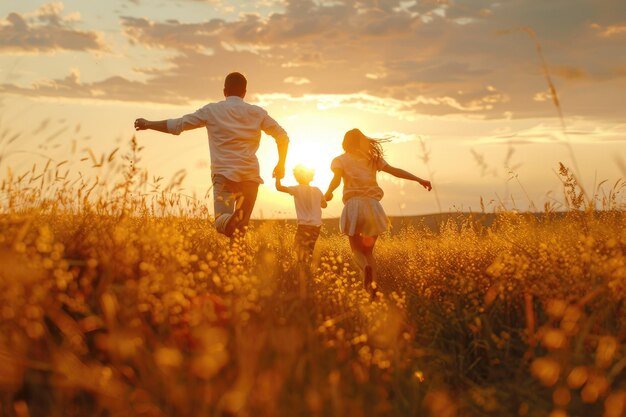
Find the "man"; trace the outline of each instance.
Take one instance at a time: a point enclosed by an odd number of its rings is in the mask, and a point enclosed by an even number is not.
[[[151,121],[141,118],[135,120],[135,130],[150,129],[177,135],[183,131],[203,127],[207,129],[209,141],[214,201],[215,226],[217,231],[231,238],[236,231],[242,232],[248,223],[257,197],[258,187],[263,181],[260,176],[258,160],[256,156],[260,141],[262,131],[276,139],[278,151],[278,162],[273,172],[273,177],[283,179],[289,139],[284,129],[261,107],[249,104],[243,101],[246,94],[247,80],[241,73],[235,72],[226,75],[223,92],[226,100],[215,103],[209,103],[195,112],[176,119],[157,121]]]

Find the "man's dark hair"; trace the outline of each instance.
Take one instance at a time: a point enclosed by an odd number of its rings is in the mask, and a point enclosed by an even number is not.
[[[242,96],[245,94],[247,87],[247,81],[244,75],[238,72],[234,72],[227,75],[225,79],[224,86],[225,92],[229,95],[233,95]]]

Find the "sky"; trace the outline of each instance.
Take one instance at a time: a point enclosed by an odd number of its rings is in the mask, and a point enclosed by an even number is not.
[[[291,168],[300,163],[316,168],[314,184],[325,190],[331,175],[329,162],[340,153],[343,134],[355,126],[371,137],[391,137],[385,148],[387,162],[432,181],[435,188],[430,194],[418,185],[379,173],[379,183],[386,193],[382,203],[389,215],[411,215],[453,211],[480,210],[481,197],[487,211],[499,205],[518,210],[541,209],[547,201],[563,209],[563,187],[556,173],[560,161],[572,168],[590,196],[602,182],[598,195],[607,195],[613,184],[626,173],[626,3],[622,0],[406,0],[267,0],[245,1],[215,0],[135,0],[83,1],[1,0],[0,15],[0,177],[29,170],[33,164],[70,159],[73,170],[98,175],[88,156],[90,150],[97,156],[128,145],[137,116],[155,120],[180,117],[210,102],[221,101],[224,75],[232,71],[243,72],[249,80],[246,101],[263,106],[289,133],[291,141],[284,184],[294,184]],[[206,130],[200,129],[173,136],[151,131],[136,133],[142,152],[141,166],[153,177],[168,178],[185,169],[184,191],[203,197],[211,184]],[[275,191],[271,174],[277,158],[274,139],[264,136],[258,154],[264,181],[253,217],[262,218],[295,217],[292,198]],[[339,197],[325,211],[327,217],[339,216],[342,207]]]

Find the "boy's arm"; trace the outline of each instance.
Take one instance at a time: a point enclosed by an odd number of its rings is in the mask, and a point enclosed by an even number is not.
[[[340,185],[342,176],[342,170],[339,168],[335,168],[334,170],[333,168],[334,175],[324,196],[325,200],[328,201],[332,200],[333,196],[333,191]]]
[[[291,194],[289,191],[289,188],[284,186],[281,184],[281,180],[280,178],[276,178],[275,186],[278,191],[286,193]]]
[[[430,181],[422,179],[402,169],[394,167],[388,164],[381,169],[381,170],[394,176],[398,178],[410,180],[417,182],[429,191],[433,188],[431,184]]]

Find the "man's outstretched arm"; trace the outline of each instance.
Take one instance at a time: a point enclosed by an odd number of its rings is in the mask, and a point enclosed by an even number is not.
[[[136,119],[134,125],[136,130],[154,130],[175,135],[179,135],[184,131],[198,128],[206,126],[209,109],[210,104],[197,110],[193,113],[187,114],[179,118],[157,121],[152,121],[141,118]]]
[[[155,121],[151,121],[143,118],[139,118],[135,120],[134,125],[136,131],[145,130],[154,130],[159,131],[165,133],[169,133],[167,125],[167,120]]]

